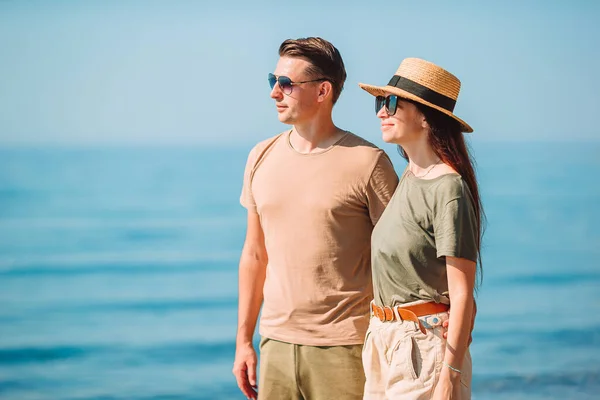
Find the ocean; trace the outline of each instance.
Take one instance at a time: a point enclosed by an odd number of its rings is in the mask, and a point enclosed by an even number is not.
[[[238,204],[247,147],[126,148],[7,148],[0,150],[0,398],[10,400],[160,400],[242,399],[231,372],[235,345],[237,295],[237,264],[245,233],[245,210]],[[600,388],[600,143],[482,143],[473,144],[488,221],[483,250],[483,282],[477,295],[478,313],[471,349],[474,364],[473,399],[598,399]],[[385,148],[399,170],[405,164],[392,146]]]

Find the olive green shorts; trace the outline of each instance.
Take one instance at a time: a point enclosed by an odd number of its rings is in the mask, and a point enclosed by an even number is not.
[[[363,398],[365,379],[362,363],[362,345],[322,346],[315,346],[297,345],[274,340],[263,337],[260,343],[260,359],[259,382],[258,388],[259,400],[341,400],[359,400]]]

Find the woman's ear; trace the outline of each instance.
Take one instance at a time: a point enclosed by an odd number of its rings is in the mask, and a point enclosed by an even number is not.
[[[419,118],[421,119],[421,125],[423,129],[429,129],[429,125],[424,115],[422,113]]]

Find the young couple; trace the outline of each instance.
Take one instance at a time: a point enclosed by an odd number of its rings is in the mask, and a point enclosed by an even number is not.
[[[408,165],[399,179],[386,153],[371,143],[333,124],[332,109],[340,95],[347,75],[340,53],[331,43],[318,37],[284,41],[279,49],[279,62],[268,78],[279,120],[292,128],[254,146],[248,157],[240,202],[247,210],[247,231],[239,267],[239,309],[234,372],[239,388],[247,398],[286,400],[407,399],[470,399],[471,361],[468,348],[475,310],[473,296],[481,243],[483,212],[473,166],[462,133],[472,131],[471,127],[453,114],[461,83],[454,75],[427,61],[407,57],[386,86],[359,85],[373,96],[384,142],[397,144]],[[260,330],[260,374],[252,340],[261,307]]]

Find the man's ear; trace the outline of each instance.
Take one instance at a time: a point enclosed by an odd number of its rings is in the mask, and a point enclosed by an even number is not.
[[[333,87],[332,86],[331,82],[327,81],[323,81],[319,86],[318,99],[319,102],[322,102],[330,96],[332,96]]]

